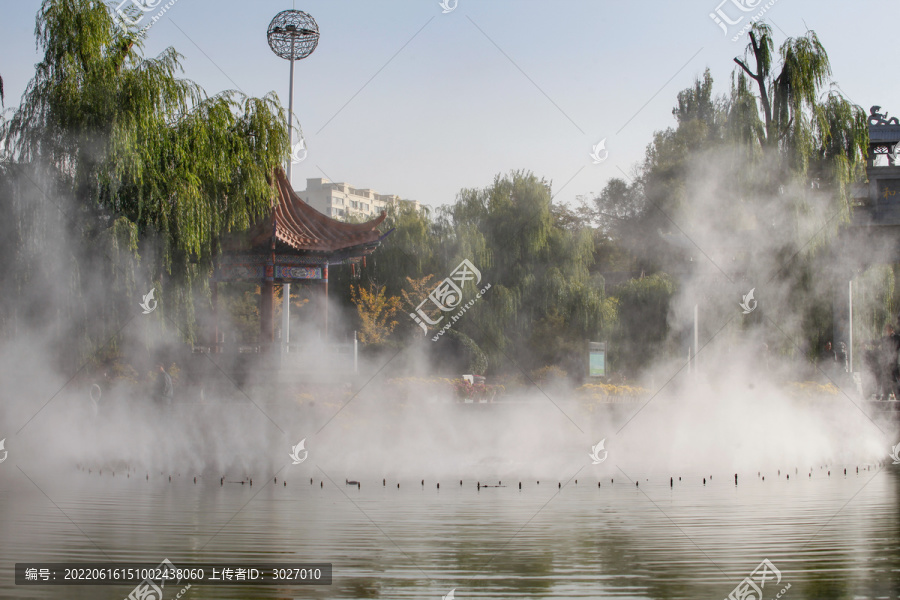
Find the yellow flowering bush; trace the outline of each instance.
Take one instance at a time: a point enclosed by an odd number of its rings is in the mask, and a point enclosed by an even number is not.
[[[643,388],[635,386],[610,384],[604,383],[590,383],[581,386],[575,390],[578,397],[584,400],[592,402],[610,403],[621,402],[631,402],[638,401],[640,397],[647,394],[647,390]]]
[[[832,383],[822,384],[811,381],[806,381],[802,382],[789,382],[785,390],[792,396],[800,398],[810,398],[826,396],[837,396],[840,392],[839,388]]]

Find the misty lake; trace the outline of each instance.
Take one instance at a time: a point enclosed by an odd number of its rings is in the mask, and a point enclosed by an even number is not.
[[[369,599],[900,600],[900,117],[900,86],[872,63],[872,39],[897,39],[898,2],[735,0],[664,2],[198,2],[172,0],[9,0],[2,3],[0,98],[0,600],[294,600]],[[328,565],[327,583],[170,582],[151,596],[137,584],[61,585],[42,580],[37,565],[158,565],[234,569]]]
[[[743,476],[736,487],[731,473],[686,473],[670,487],[668,476],[641,478],[638,487],[620,471],[614,481],[580,478],[559,485],[557,481],[502,481],[504,486],[478,489],[476,480],[441,480],[400,480],[362,479],[360,487],[329,480],[319,471],[313,482],[288,473],[287,484],[255,480],[253,487],[206,477],[194,484],[191,477],[135,474],[77,471],[52,477],[16,468],[2,472],[0,524],[0,595],[4,598],[126,598],[133,586],[14,586],[13,563],[32,561],[95,561],[199,563],[255,562],[259,563],[332,562],[333,585],[286,587],[193,586],[183,597],[191,600],[278,598],[440,598],[455,589],[455,598],[726,598],[765,558],[780,571],[781,582],[768,581],[763,597],[769,600],[789,584],[785,598],[897,598],[900,587],[900,468],[888,464],[844,470],[834,466],[807,472]]]

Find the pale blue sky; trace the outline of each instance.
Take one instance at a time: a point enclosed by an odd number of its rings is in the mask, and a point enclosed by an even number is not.
[[[709,66],[721,93],[729,88],[733,57],[743,53],[746,37],[735,43],[708,17],[721,0],[611,1],[458,0],[457,9],[444,15],[437,0],[362,1],[350,0],[178,0],[162,19],[149,30],[145,51],[152,56],[171,44],[184,55],[185,75],[201,84],[210,93],[236,87],[253,96],[274,90],[286,105],[289,63],[273,55],[266,42],[266,27],[278,11],[295,7],[310,13],[318,22],[322,37],[316,52],[296,65],[295,111],[302,125],[309,150],[307,160],[294,167],[294,186],[303,190],[306,178],[323,176],[434,205],[451,203],[461,188],[488,186],[496,173],[525,168],[552,181],[558,201],[571,202],[577,195],[600,191],[607,180],[639,163],[654,131],[672,125],[675,96]],[[766,13],[780,43],[786,35],[802,35],[807,26],[817,32],[830,55],[835,79],[850,99],[866,108],[875,103],[900,117],[900,82],[896,77],[896,24],[900,18],[897,0],[778,0]],[[34,17],[41,0],[0,0],[0,70],[6,85],[6,108],[16,106],[38,60],[33,38]],[[591,146],[606,137],[610,158],[598,165],[591,164]],[[721,8],[734,19],[741,14],[729,0]]]

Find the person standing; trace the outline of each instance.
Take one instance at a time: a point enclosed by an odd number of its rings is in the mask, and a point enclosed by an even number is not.
[[[156,387],[154,396],[158,402],[165,406],[171,406],[173,402],[174,388],[172,380],[170,376],[166,371],[164,364],[160,361],[157,365],[159,371],[157,376]]]
[[[835,373],[836,355],[833,349],[831,341],[827,341],[819,357],[817,364],[817,368],[830,379],[834,378]]]
[[[894,397],[894,400],[900,400],[900,334],[891,327],[890,338],[888,345],[889,355],[890,390]]]
[[[883,387],[884,377],[882,372],[881,345],[880,339],[866,341],[863,345],[863,362],[864,366],[863,373],[863,394],[865,398],[874,397],[877,401],[883,394]]]
[[[886,400],[890,399],[891,394],[896,399],[900,390],[898,390],[898,380],[900,380],[900,366],[898,366],[898,352],[900,352],[900,337],[896,334],[892,325],[887,323],[884,328],[884,334],[880,341],[879,349],[880,369],[882,381],[880,383],[880,395]]]
[[[835,350],[835,357],[837,370],[840,376],[849,372],[849,362],[847,348],[846,344],[843,342],[838,342],[837,347]]]

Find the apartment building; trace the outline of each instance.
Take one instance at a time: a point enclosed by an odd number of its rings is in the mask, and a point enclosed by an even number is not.
[[[368,188],[356,188],[347,183],[333,182],[324,178],[308,178],[306,189],[296,193],[311,206],[325,215],[338,219],[357,219],[366,220],[376,217],[390,205],[409,206],[418,211],[422,210],[419,201],[401,199],[398,195],[380,194]]]

